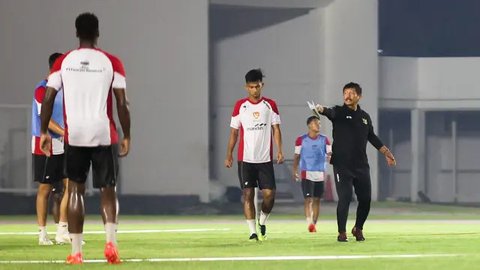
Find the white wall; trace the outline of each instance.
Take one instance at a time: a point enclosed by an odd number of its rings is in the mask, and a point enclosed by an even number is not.
[[[380,80],[379,93],[381,99],[417,99],[418,95],[418,62],[419,62],[418,58],[404,57],[381,57],[379,63]]]
[[[420,58],[418,62],[419,78],[419,99],[445,99],[449,100],[466,99],[480,99],[480,87],[478,83],[478,72],[480,69],[480,57],[472,57],[468,58]]]
[[[222,22],[228,26],[213,25],[211,29],[213,37],[212,44],[213,66],[212,94],[215,96],[211,105],[212,112],[215,116],[213,133],[215,137],[212,162],[217,165],[212,166],[213,176],[224,184],[238,186],[238,181],[236,169],[225,169],[223,165],[228,137],[230,118],[234,102],[238,99],[246,96],[244,76],[247,71],[253,68],[262,68],[266,76],[264,92],[264,96],[275,99],[279,107],[281,117],[285,157],[289,160],[293,158],[294,139],[306,130],[305,120],[310,114],[305,101],[311,99],[318,100],[320,87],[323,76],[321,58],[323,43],[322,33],[323,25],[321,10],[309,10],[264,9],[256,10],[236,8],[234,18],[222,18],[222,10],[211,11],[210,16],[219,16],[213,21]],[[257,21],[261,27],[241,32],[242,20]],[[225,26],[231,32],[239,31],[240,33],[224,38],[215,37],[215,31],[222,32],[226,31]],[[274,24],[270,24],[269,18],[276,18]],[[265,12],[271,15],[266,16]]]
[[[441,58],[421,58],[399,57],[380,57],[381,88],[380,95],[384,106],[391,107],[393,101],[414,101],[412,106],[431,109],[452,108],[473,108],[478,107],[478,100],[480,100],[480,87],[478,84],[478,70],[480,70],[480,57],[475,57],[461,58],[457,57]]]
[[[309,115],[304,101],[312,99],[325,105],[342,104],[342,86],[352,80],[361,84],[365,92],[362,102],[363,108],[370,113],[375,124],[377,124],[378,90],[377,21],[377,0],[336,0],[325,7],[313,9],[308,14],[296,17],[284,22],[215,42],[212,51],[216,60],[213,64],[216,76],[213,88],[222,90],[218,99],[217,129],[215,133],[220,135],[214,140],[225,146],[220,149],[214,149],[214,155],[221,157],[214,162],[219,163],[223,160],[228,132],[229,117],[234,101],[246,94],[242,89],[244,73],[250,68],[263,67],[266,73],[265,95],[277,99],[283,119],[284,142],[287,158],[292,156],[292,143],[296,136],[305,130],[304,118]],[[219,179],[229,184],[237,185],[236,171],[221,169],[213,174]],[[377,157],[376,150],[369,146],[369,154],[373,185],[377,184]],[[331,137],[331,124],[325,119],[322,124],[325,133]],[[377,191],[374,187],[373,198],[377,198]],[[252,15],[248,19],[255,19]]]
[[[144,0],[140,1],[118,0],[97,1],[93,0],[74,1],[52,0],[37,1],[33,0],[17,1],[0,1],[0,47],[0,79],[4,90],[0,91],[0,104],[31,104],[33,86],[47,74],[47,58],[52,51],[65,51],[76,47],[74,21],[79,12],[90,11],[96,13],[100,21],[100,33],[99,46],[119,56],[124,62],[127,74],[127,90],[131,104],[133,141],[131,154],[122,161],[122,191],[131,194],[197,194],[204,200],[208,200],[208,105],[208,30],[208,0]]]
[[[378,91],[378,57],[377,50],[378,30],[377,13],[378,5],[377,0],[336,0],[325,8],[325,35],[324,39],[325,45],[325,62],[324,60],[325,79],[322,94],[322,103],[326,105],[342,104],[342,86],[351,81],[359,83],[363,89],[363,97],[360,104],[371,116],[374,126],[377,125]],[[372,199],[377,198],[377,191],[376,187],[378,182],[377,175],[377,152],[369,145],[368,152],[372,177]],[[331,129],[329,124],[328,129]]]
[[[425,124],[427,128],[426,147],[426,174],[424,184],[420,184],[420,190],[425,192],[434,202],[476,202],[480,200],[478,194],[471,191],[478,189],[478,180],[479,174],[476,154],[479,150],[480,144],[478,137],[479,125],[474,116],[466,119],[456,115],[459,111],[479,111],[480,95],[477,72],[480,68],[480,58],[476,57],[462,58],[419,58],[381,57],[381,107],[385,108],[410,109],[418,109],[426,111],[441,111],[437,114],[427,114]],[[454,148],[451,127],[453,119],[464,122],[464,127],[459,127],[456,141],[457,149]],[[398,152],[397,160],[410,160],[416,151],[412,150],[408,152]],[[458,165],[454,171],[454,164]],[[465,130],[465,125],[469,126]],[[399,177],[398,181],[403,181]]]

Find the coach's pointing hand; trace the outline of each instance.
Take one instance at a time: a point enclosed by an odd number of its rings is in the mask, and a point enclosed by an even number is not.
[[[51,136],[48,134],[41,134],[40,139],[40,147],[42,152],[48,157],[50,157],[51,153],[52,141]]]
[[[124,157],[128,155],[130,147],[130,138],[123,138],[120,144],[120,148],[119,155],[120,157]]]

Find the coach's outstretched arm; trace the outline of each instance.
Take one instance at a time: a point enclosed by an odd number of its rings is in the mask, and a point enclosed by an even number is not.
[[[282,137],[281,133],[280,126],[279,124],[275,124],[274,126],[273,124],[273,136],[277,149],[277,164],[282,164],[284,161],[283,149],[282,142]]]
[[[50,155],[51,143],[51,137],[48,133],[48,129],[51,117],[53,110],[54,102],[57,92],[54,88],[47,87],[44,99],[43,99],[40,117],[41,119],[41,125],[40,148],[44,154],[49,157]]]
[[[316,108],[318,112],[322,115],[326,116],[329,120],[333,121],[335,118],[336,113],[334,108],[330,108],[320,105],[316,105]]]
[[[117,109],[119,119],[122,129],[123,134],[123,138],[120,143],[120,147],[119,156],[121,157],[125,156],[129,153],[130,145],[130,113],[128,105],[128,101],[126,97],[126,92],[125,88],[112,88],[116,99]]]
[[[229,139],[227,147],[227,151],[226,156],[224,163],[225,167],[230,168],[232,167],[233,161],[233,151],[235,147],[238,137],[238,129],[232,128],[231,129]]]

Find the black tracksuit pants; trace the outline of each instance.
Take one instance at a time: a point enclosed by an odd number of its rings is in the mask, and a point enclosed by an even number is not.
[[[355,227],[362,229],[370,211],[371,195],[371,188],[370,169],[368,166],[359,168],[347,168],[336,166],[334,166],[335,183],[338,197],[337,214],[337,218],[338,232],[346,232],[346,226],[350,203],[352,199],[352,187],[354,188],[358,203]]]

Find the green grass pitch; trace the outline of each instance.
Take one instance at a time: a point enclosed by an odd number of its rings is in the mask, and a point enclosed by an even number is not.
[[[144,216],[126,216],[121,219],[119,231],[144,230],[161,230],[152,232],[118,233],[121,259],[154,259],[167,258],[176,260],[182,258],[212,258],[212,261],[126,262],[117,266],[111,266],[102,262],[86,263],[82,266],[68,266],[61,263],[29,263],[34,261],[63,261],[70,250],[70,246],[37,246],[37,235],[20,235],[16,232],[36,232],[34,217],[0,217],[0,269],[180,269],[326,269],[330,270],[347,269],[436,270],[480,269],[480,220],[477,220],[477,210],[464,212],[461,219],[444,209],[441,215],[434,210],[405,216],[392,214],[388,215],[373,215],[365,227],[366,242],[358,243],[350,236],[350,243],[336,243],[336,225],[332,215],[326,215],[318,225],[318,231],[315,235],[307,232],[305,223],[301,215],[272,215],[268,225],[268,238],[265,242],[253,243],[247,241],[248,236],[247,227],[241,216],[184,216],[180,217]],[[84,260],[103,259],[104,234],[85,234]],[[102,231],[103,227],[98,217],[87,217],[86,231]],[[285,256],[319,256],[304,260],[300,260],[296,257],[286,260]],[[266,257],[269,261],[251,260],[243,257]],[[18,264],[6,263],[8,261],[26,261],[27,263]],[[234,256],[237,260],[217,261]],[[351,255],[365,255],[365,257],[345,257]],[[414,257],[396,257],[399,255],[414,255]],[[54,232],[54,226],[49,226],[49,233]],[[340,256],[334,258],[321,256]],[[350,219],[349,226],[353,224]]]

